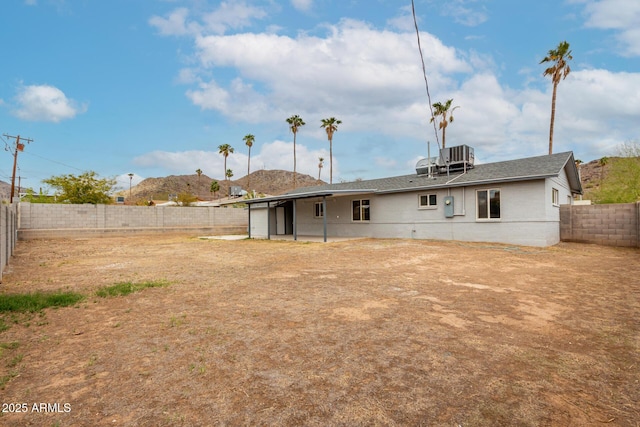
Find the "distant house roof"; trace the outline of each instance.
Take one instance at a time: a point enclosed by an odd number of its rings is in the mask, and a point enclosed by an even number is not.
[[[392,177],[301,188],[288,192],[280,196],[245,201],[245,203],[254,203],[336,195],[340,194],[371,193],[380,194],[466,186],[541,179],[558,176],[564,169],[568,178],[571,192],[575,194],[582,194],[582,188],[572,151],[555,154],[498,162],[477,165],[465,172],[459,171],[448,174],[440,174],[431,176],[414,174]]]

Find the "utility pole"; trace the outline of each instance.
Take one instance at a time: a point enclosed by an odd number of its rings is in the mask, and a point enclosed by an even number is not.
[[[7,138],[11,138],[16,139],[16,144],[13,156],[14,158],[13,168],[11,185],[10,202],[11,203],[13,202],[13,198],[15,191],[15,183],[17,163],[18,153],[24,151],[24,144],[20,142],[22,138],[19,136],[13,136],[5,134],[3,135]],[[23,138],[22,140],[28,143],[34,142],[33,140],[28,138]]]

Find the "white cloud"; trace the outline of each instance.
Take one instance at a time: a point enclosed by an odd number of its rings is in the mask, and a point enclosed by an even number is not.
[[[339,136],[343,172],[356,176],[374,172],[379,175],[399,172],[409,160],[413,171],[416,155],[426,156],[426,144],[417,141],[431,141],[432,157],[437,153],[414,31],[405,21],[392,20],[390,29],[408,26],[406,30],[377,29],[363,22],[345,19],[334,25],[325,25],[326,34],[288,36],[275,33],[194,34],[194,67],[181,73],[181,80],[193,85],[185,94],[194,104],[205,110],[213,110],[237,122],[281,123],[292,114],[300,114],[310,126],[305,127],[305,135],[326,144],[326,136],[319,126],[320,118],[334,116],[344,121]],[[537,72],[519,88],[514,89],[500,83],[500,71],[491,56],[475,51],[461,52],[423,31],[421,36],[433,102],[452,98],[461,108],[454,112],[455,120],[447,129],[447,146],[467,144],[475,148],[478,162],[494,161],[547,153],[551,94],[551,83]],[[583,159],[602,157],[610,147],[637,136],[640,96],[628,88],[640,87],[639,73],[617,73],[604,70],[580,70],[575,66],[573,72],[559,86],[554,142],[555,152],[573,150]],[[252,165],[292,170],[292,147],[281,141],[273,141],[252,158]],[[317,153],[298,143],[298,165],[301,172],[317,177]],[[621,18],[607,18],[594,12],[593,16],[600,16],[599,25],[626,25]],[[235,169],[246,171],[246,158],[234,154]],[[355,158],[368,162],[365,171],[354,166]],[[388,157],[389,144],[394,144],[395,165]],[[334,182],[340,178],[334,163]],[[329,177],[327,161],[322,176]],[[359,132],[373,137],[365,141]],[[467,7],[470,3],[453,3]],[[355,136],[361,140],[350,141]]]
[[[223,179],[224,159],[217,151],[209,151],[193,150],[177,152],[155,151],[136,157],[132,162],[137,166],[143,168],[153,168],[160,167],[176,174],[191,174],[200,167],[204,174],[212,178]],[[293,171],[293,142],[275,141],[260,146],[260,151],[251,155],[251,171],[262,169]],[[318,169],[318,157],[325,157],[326,174],[324,169],[322,174],[328,177],[329,157],[327,149],[311,150],[305,145],[298,143],[296,145],[297,172],[317,177]],[[234,170],[234,180],[246,176],[248,156],[237,148],[227,159],[227,168]],[[334,157],[334,178],[338,172],[338,163]]]
[[[291,0],[291,3],[294,8],[301,11],[306,12],[304,11],[309,11],[313,5],[313,0]]]
[[[223,34],[230,29],[239,29],[247,27],[251,25],[254,19],[263,19],[267,14],[263,9],[256,7],[247,5],[245,1],[222,1],[218,8],[212,11],[199,13],[200,22],[188,19],[191,13],[187,8],[178,8],[174,10],[165,17],[154,16],[149,19],[149,24],[157,29],[163,35],[196,35],[204,33]]]
[[[149,24],[152,26],[157,28],[161,35],[185,35],[194,32],[198,32],[199,26],[192,24],[187,24],[186,20],[189,14],[189,10],[186,8],[178,8],[173,11],[165,18],[154,16],[149,19]]]
[[[352,125],[357,123],[362,130],[374,125],[379,126],[378,118],[384,111],[391,115],[402,116],[413,110],[418,99],[424,103],[420,89],[424,86],[421,67],[418,60],[415,34],[376,30],[361,22],[343,19],[339,25],[329,27],[325,38],[300,35],[295,38],[280,35],[244,33],[227,36],[196,37],[197,56],[204,71],[226,66],[237,70],[238,76],[225,87],[216,81],[201,83],[199,88],[187,92],[188,97],[197,105],[204,109],[213,109],[231,118],[244,120],[248,117],[265,122],[280,120],[294,111],[304,117],[318,115],[320,110],[329,111],[331,115],[348,118]],[[446,47],[437,39],[425,33],[422,38],[431,83],[442,88],[453,86],[450,74],[470,72],[472,68],[452,48]],[[397,124],[389,123],[389,130],[395,133],[399,131]],[[252,88],[260,85],[260,93]]]
[[[236,1],[228,2],[222,1],[219,8],[212,12],[205,14],[203,17],[206,29],[216,34],[223,34],[229,29],[240,29],[250,26],[253,19],[261,19],[266,16],[266,12],[260,8],[247,5],[244,1]]]
[[[456,22],[462,25],[469,26],[477,26],[487,21],[488,17],[484,7],[471,7],[472,4],[477,2],[474,0],[452,0],[443,3],[442,10],[444,15],[453,17]]]
[[[86,111],[87,105],[79,105],[74,100],[68,99],[64,93],[58,88],[48,85],[33,85],[21,87],[16,98],[18,106],[14,113],[18,117],[25,120],[34,121],[59,122],[63,120],[72,118]]]
[[[257,169],[266,169],[271,170],[276,169],[293,171],[293,142],[286,142],[277,140],[271,143],[262,144],[259,154],[252,158],[252,165],[256,165]],[[318,170],[319,157],[323,157],[325,160],[322,174],[328,182],[329,170],[329,151],[324,149],[316,150],[311,150],[307,146],[296,142],[296,168],[298,173],[310,175],[317,178]],[[339,173],[338,162],[334,155],[333,164],[333,170],[334,178]]]
[[[640,2],[624,0],[601,0],[599,1],[588,1],[585,7],[585,12],[588,17],[585,26],[589,28],[609,29],[617,32],[617,38],[622,45],[621,49],[623,54],[629,56],[640,56],[640,31],[638,24],[640,21]]]

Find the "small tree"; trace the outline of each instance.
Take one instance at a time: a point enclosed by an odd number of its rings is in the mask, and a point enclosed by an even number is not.
[[[228,180],[234,176],[232,175],[234,175],[232,170],[231,169],[227,169],[225,175],[227,179]]]
[[[203,173],[201,169],[198,169],[195,171],[198,177],[198,185],[200,182],[200,178],[202,174]]]
[[[53,176],[42,181],[44,183],[52,187],[57,190],[57,200],[59,203],[80,204],[86,203],[95,204],[108,204],[112,203],[111,193],[116,183],[116,179],[102,178],[98,178],[97,172],[89,171],[77,176],[72,174]]]
[[[196,201],[197,201],[197,198],[191,193],[187,191],[188,192],[183,192],[178,194],[177,199],[178,204],[185,207],[189,206]]]

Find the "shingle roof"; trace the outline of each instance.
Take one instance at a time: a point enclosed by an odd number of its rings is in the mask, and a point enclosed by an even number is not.
[[[328,192],[337,190],[350,191],[361,191],[372,190],[377,193],[400,192],[426,188],[451,187],[465,186],[486,183],[540,179],[559,175],[563,168],[568,167],[567,173],[573,192],[578,193],[582,192],[573,158],[573,152],[564,152],[555,154],[477,165],[472,169],[468,169],[465,174],[461,171],[455,173],[435,175],[431,179],[426,175],[419,175],[415,174],[376,179],[301,188],[285,193],[289,195],[316,192]],[[575,176],[571,175],[575,169]]]
[[[288,192],[282,195],[261,199],[245,200],[249,204],[262,202],[323,196],[328,196],[341,193],[388,193],[412,191],[426,189],[446,188],[495,183],[541,179],[558,176],[565,168],[572,193],[582,194],[582,188],[572,152],[554,154],[478,165],[464,172],[460,171],[454,173],[435,175],[430,178],[426,175],[413,174],[400,176],[299,188]]]

